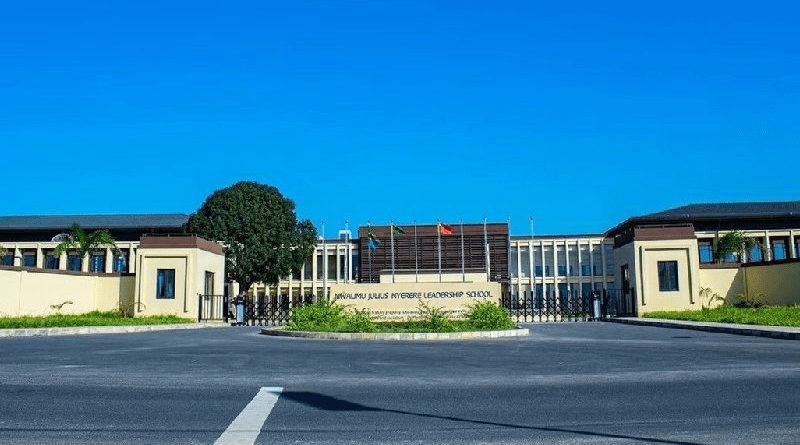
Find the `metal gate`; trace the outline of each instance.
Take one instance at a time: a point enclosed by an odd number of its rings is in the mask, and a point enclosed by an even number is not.
[[[571,291],[564,293],[558,293],[554,290],[547,292],[524,291],[520,294],[507,292],[502,295],[502,303],[510,312],[515,323],[536,322],[566,322],[589,321],[594,319],[594,305],[595,297],[600,301],[600,318],[634,315],[634,289],[628,289],[624,291],[617,289],[596,290],[583,293],[576,291]]]
[[[274,326],[286,324],[290,320],[292,308],[307,303],[312,303],[315,299],[314,295],[293,295],[291,300],[287,294],[275,295],[262,295],[255,296],[243,296],[241,301],[243,306],[243,324],[253,326]],[[200,295],[198,297],[198,321],[208,321],[237,322],[237,308],[239,297],[229,298],[224,295]]]

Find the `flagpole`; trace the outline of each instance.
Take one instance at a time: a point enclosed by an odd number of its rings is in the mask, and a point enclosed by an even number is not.
[[[484,238],[485,254],[486,278],[488,283],[491,277],[490,270],[490,266],[489,247],[487,231],[487,220],[484,216],[483,226]]]
[[[418,282],[418,258],[417,237],[417,233],[416,220],[414,220],[414,237],[415,259],[415,282]]]
[[[394,227],[393,220],[390,220],[390,242],[391,256],[392,278],[392,283],[396,282],[395,281],[395,273],[394,250],[394,246],[393,239]]]
[[[350,280],[351,262],[352,255],[351,254],[350,238],[349,225],[349,220],[345,220],[345,239],[346,243],[345,248],[345,252],[346,258],[344,263],[345,265],[345,283],[349,283]]]
[[[325,229],[324,220],[321,221],[323,244],[323,295],[327,301],[327,253],[325,235]]]
[[[439,280],[440,284],[442,281],[442,269],[441,262],[442,264],[441,251],[441,224],[439,220],[437,218],[437,233],[438,255],[438,262]]]
[[[369,273],[369,282],[372,283],[372,264],[371,255],[372,249],[369,245],[368,248],[368,253]],[[369,232],[371,229],[371,222],[372,221],[368,220],[368,245],[369,243]]]
[[[464,247],[464,240],[463,223],[463,219],[460,220],[461,242],[461,256],[462,282],[465,282],[465,268]]]

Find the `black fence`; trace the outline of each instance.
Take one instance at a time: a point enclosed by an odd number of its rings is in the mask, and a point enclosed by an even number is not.
[[[594,320],[598,314],[598,319],[610,317],[629,316],[634,316],[634,290],[607,289],[585,292],[572,291],[560,294],[554,291],[546,292],[525,291],[521,293],[504,293],[502,297],[502,305],[509,309],[515,322],[519,323],[530,322],[569,322]],[[599,305],[599,313],[595,313],[594,303],[597,298]]]
[[[292,308],[304,304],[311,303],[316,300],[314,294],[300,295],[293,295],[291,299],[285,295],[263,295],[242,297],[243,312],[239,318],[238,297],[231,298],[221,295],[198,295],[198,321],[219,321],[236,323],[240,320],[242,325],[258,326],[274,326],[286,324],[290,320]]]

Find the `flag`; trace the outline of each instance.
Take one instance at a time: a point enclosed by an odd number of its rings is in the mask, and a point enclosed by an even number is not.
[[[450,226],[445,224],[439,224],[439,228],[438,229],[440,234],[443,235],[452,235],[454,229]]]
[[[380,243],[380,241],[374,238],[370,237],[369,237],[367,241],[368,241],[368,245],[369,249],[373,251],[377,249]]]
[[[392,225],[392,229],[395,234],[400,235],[404,235],[406,232],[403,228],[398,226]]]
[[[376,250],[379,246],[380,245],[380,241],[376,236],[373,230],[374,229],[368,228],[367,232],[368,242],[368,246],[372,251]]]

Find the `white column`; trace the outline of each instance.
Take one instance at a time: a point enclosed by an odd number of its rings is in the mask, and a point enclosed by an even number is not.
[[[137,249],[135,249],[132,243],[129,248],[128,265],[128,273],[136,273],[136,267]],[[236,289],[236,293],[229,296],[232,298],[238,295],[238,289]],[[238,282],[237,285],[238,287]]]
[[[589,247],[590,267],[590,273],[592,288],[593,291],[595,287],[594,285],[595,283],[594,264],[593,244],[592,243],[590,239],[588,243]]]
[[[601,249],[602,272],[603,288],[605,289],[607,285],[606,278],[607,274],[606,267],[605,250],[606,252],[605,246],[605,242],[601,241],[600,245]]]
[[[20,266],[22,265],[22,261],[21,257],[22,253],[21,249],[17,247],[13,247],[13,265],[16,266]]]
[[[113,266],[114,258],[113,253],[110,247],[106,247],[105,260],[105,268],[104,272],[107,273],[112,273],[113,271]]]
[[[769,232],[765,230],[765,245],[766,249],[764,256],[765,256],[764,260],[767,261],[771,261],[772,259],[772,250],[770,242]]]

